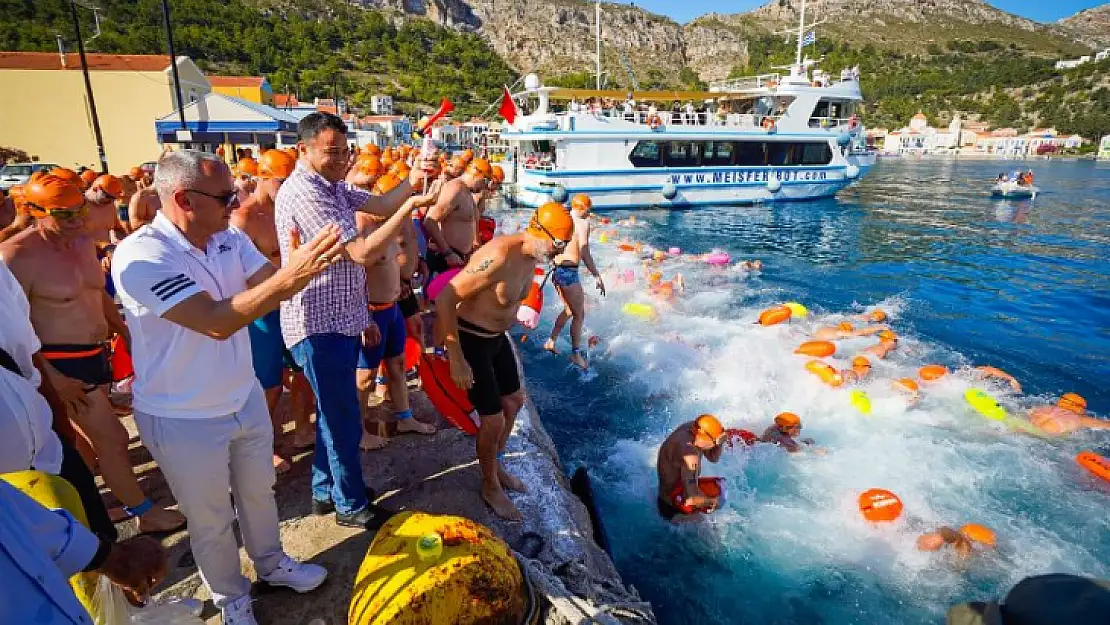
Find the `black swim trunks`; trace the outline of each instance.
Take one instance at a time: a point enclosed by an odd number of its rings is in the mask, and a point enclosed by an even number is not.
[[[408,319],[420,312],[418,299],[411,288],[411,283],[402,282],[402,293],[408,293],[396,301],[400,309],[404,319]]]
[[[508,336],[504,332],[496,333],[459,318],[459,344],[462,352],[472,371],[473,383],[468,392],[468,397],[479,416],[491,416],[502,412],[501,398],[513,394],[521,388],[516,359]]]
[[[449,265],[446,259],[449,254],[444,254],[435,250],[429,249],[427,252],[426,261],[429,272],[429,281],[432,276],[449,271],[455,267]],[[459,256],[465,265],[471,254],[460,252],[459,250],[452,248],[455,254]]]
[[[109,351],[104,344],[86,344],[82,345],[68,344],[43,345],[42,354],[61,374],[85,383],[85,391],[89,392],[102,385],[111,384],[113,380],[111,371]]]
[[[673,519],[676,516],[680,514],[679,510],[669,503],[658,497],[657,498],[657,506],[658,512],[663,519],[669,521]]]

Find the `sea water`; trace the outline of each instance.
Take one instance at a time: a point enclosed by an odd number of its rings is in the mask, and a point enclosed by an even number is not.
[[[529,389],[569,471],[588,465],[616,563],[623,576],[653,605],[663,624],[726,623],[938,623],[954,602],[997,598],[1022,577],[1054,571],[1110,577],[1110,485],[1083,472],[1072,459],[1081,448],[1110,453],[1110,432],[1085,433],[1057,441],[1016,434],[973,413],[963,400],[964,389],[984,387],[1017,416],[1068,391],[1083,394],[1095,415],[1110,416],[1110,167],[1088,162],[1029,162],[1042,193],[1033,201],[991,200],[987,189],[1007,162],[889,160],[834,200],[735,207],[635,211],[636,226],[595,226],[619,231],[607,245],[593,240],[609,293],[602,299],[584,269],[581,276],[590,300],[585,334],[601,341],[590,353],[594,374],[585,378],[566,363],[565,333],[558,358],[539,349],[561,304],[549,285],[542,325],[521,344]],[[789,455],[769,445],[732,449],[703,473],[727,478],[729,505],[698,523],[673,525],[657,517],[655,459],[660,442],[677,426],[709,411],[727,425],[761,432],[781,410],[795,412],[826,453]],[[885,310],[902,340],[890,359],[874,362],[873,375],[859,387],[871,396],[874,412],[866,417],[851,406],[847,390],[829,388],[803,369],[806,358],[791,353],[811,332],[875,308]],[[656,268],[668,281],[681,272],[688,290],[670,304],[647,295],[640,257],[615,248],[619,239],[698,254],[722,249],[735,260],[762,259],[762,272],[715,268],[688,256],[669,259]],[[946,553],[919,553],[913,543],[921,531],[973,522],[997,531],[1000,547],[962,564]],[[879,526],[864,522],[857,508],[858,493],[874,486],[893,490],[906,504],[902,520]],[[923,399],[913,407],[890,384],[929,363],[945,364],[954,374],[923,388]],[[770,328],[754,324],[760,310],[789,300],[809,306],[810,317]],[[1011,372],[1023,383],[1024,394],[975,378],[970,367],[989,364]],[[831,362],[840,368],[875,339],[842,340]],[[621,311],[627,302],[653,305],[655,318],[632,317]],[[634,284],[618,280],[627,269],[635,273]],[[616,222],[633,212],[605,213]]]

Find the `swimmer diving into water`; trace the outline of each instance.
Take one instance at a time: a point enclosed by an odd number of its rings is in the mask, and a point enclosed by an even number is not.
[[[657,462],[658,481],[658,511],[664,519],[670,521],[700,513],[712,512],[721,506],[724,500],[723,481],[719,478],[699,478],[702,458],[714,463],[720,459],[725,441],[728,435],[718,419],[714,415],[703,414],[694,421],[682,424],[666,438],[659,450]]]

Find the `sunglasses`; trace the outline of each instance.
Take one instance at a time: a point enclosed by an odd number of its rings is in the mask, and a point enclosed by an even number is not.
[[[194,192],[218,201],[223,205],[229,207],[233,207],[239,205],[239,200],[238,191],[234,189],[223,194],[213,194],[195,189],[186,189],[187,192]]]
[[[74,208],[45,208],[29,202],[26,205],[28,208],[41,214],[41,216],[46,216],[63,221],[71,220],[86,215],[88,211],[87,205],[83,204]]]

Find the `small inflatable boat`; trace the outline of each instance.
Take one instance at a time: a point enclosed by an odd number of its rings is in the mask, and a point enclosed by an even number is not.
[[[1000,182],[991,187],[991,196],[1009,199],[1016,199],[1035,198],[1039,191],[1038,187],[1031,185],[1020,185],[1015,182]]]

